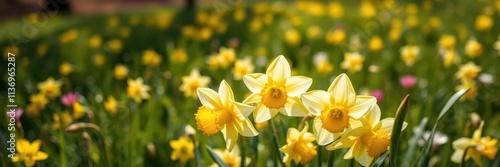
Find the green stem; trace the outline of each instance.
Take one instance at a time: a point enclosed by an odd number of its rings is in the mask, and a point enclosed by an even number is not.
[[[103,136],[102,131],[97,125],[90,123],[86,123],[82,122],[80,123],[76,123],[69,126],[64,130],[69,133],[79,132],[87,130],[91,130],[95,132],[98,136],[100,140],[101,141],[97,144],[101,144],[100,148],[101,150],[99,151],[103,152],[104,158],[106,161],[106,166],[108,167],[112,167],[110,158],[109,153],[104,135]],[[62,134],[62,131],[59,133]]]
[[[334,150],[330,151],[329,152],[328,165],[326,165],[330,167],[333,166],[335,157],[334,152]]]
[[[277,134],[276,128],[273,120],[271,120],[273,119],[269,120],[269,124],[271,125],[271,129],[273,133],[273,141],[275,148],[276,153],[278,157],[279,162],[277,163],[284,165],[282,164],[283,160],[283,156],[279,149],[280,147],[280,146]]]
[[[59,147],[62,149],[60,150],[64,150],[66,147],[65,141],[64,134],[62,130],[59,130],[59,134],[58,138],[59,142]],[[66,153],[62,152],[60,154],[60,160],[61,166],[67,166],[67,162]],[[61,111],[60,109],[57,109],[58,114],[59,114],[58,116],[60,117],[62,112]],[[60,126],[63,127],[65,126],[63,124],[62,126],[62,121],[60,121]]]
[[[198,147],[197,147],[195,135],[190,135],[192,140],[193,140],[193,144],[195,153],[195,157],[197,165],[197,167],[201,167],[202,166],[201,159],[201,155]]]
[[[317,150],[318,154],[318,162],[317,166],[322,166],[322,152],[324,151],[322,151],[324,147],[325,146],[318,146]]]

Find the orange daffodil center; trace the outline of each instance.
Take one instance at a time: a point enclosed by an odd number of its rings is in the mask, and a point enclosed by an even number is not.
[[[255,122],[260,123],[269,120],[279,112],[288,116],[306,116],[308,112],[305,106],[301,104],[299,96],[308,90],[312,83],[312,79],[307,77],[299,76],[291,76],[291,69],[288,62],[284,56],[280,55],[271,63],[267,69],[266,74],[259,73],[247,74],[243,76],[243,81],[252,93],[249,97],[244,100],[243,103],[248,104],[256,104],[256,108],[254,112],[254,116]]]
[[[302,100],[305,106],[309,107],[310,113],[317,117],[314,121],[314,129],[317,136],[317,140],[320,145],[325,145],[332,142],[332,141],[340,136],[340,134],[350,127],[350,122],[361,117],[368,111],[372,109],[376,102],[375,98],[371,96],[356,96],[354,89],[347,75],[341,74],[333,81],[328,90],[328,92],[320,90],[316,90],[308,92],[302,95]]]
[[[195,115],[196,123],[198,127],[205,135],[210,136],[217,134],[221,130],[226,141],[226,148],[230,151],[232,151],[239,134],[243,136],[250,137],[256,136],[258,133],[253,126],[247,117],[248,117],[255,107],[241,103],[235,102],[233,92],[228,83],[224,79],[220,84],[218,92],[212,90],[207,88],[198,88],[197,94],[203,106],[199,107],[198,111]]]

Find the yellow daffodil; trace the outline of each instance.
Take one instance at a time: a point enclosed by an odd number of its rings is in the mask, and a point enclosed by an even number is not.
[[[246,13],[245,8],[239,8],[235,10],[233,16],[235,21],[240,22],[244,20],[246,16]]]
[[[433,16],[429,18],[428,23],[430,27],[435,29],[440,27],[441,25],[441,20],[440,18],[436,16]]]
[[[63,44],[69,43],[75,41],[78,37],[78,31],[74,29],[70,29],[72,30],[69,30],[60,35],[59,40],[60,43]]]
[[[60,88],[62,84],[62,82],[58,80],[55,80],[51,77],[48,78],[48,79],[43,82],[37,84],[37,87],[41,93],[48,97],[52,99],[59,96],[61,93]]]
[[[280,55],[269,65],[265,74],[260,73],[248,74],[243,77],[243,80],[245,84],[252,93],[249,97],[245,99],[243,103],[248,104],[256,104],[257,108],[254,112],[254,120],[258,123],[269,120],[279,112],[288,116],[305,116],[308,112],[299,101],[297,98],[308,90],[312,83],[312,79],[304,76],[291,76],[291,69],[288,62],[284,56]]]
[[[234,62],[236,58],[236,54],[233,48],[229,48],[221,47],[219,50],[219,54],[218,52],[219,59],[217,59],[221,62],[219,62],[222,68],[227,68],[230,64]]]
[[[84,117],[86,113],[86,108],[78,102],[74,102],[72,106],[73,110],[73,118],[75,119],[79,119]]]
[[[465,52],[468,57],[473,58],[479,57],[483,52],[483,47],[476,39],[472,38],[467,41],[465,45]]]
[[[59,67],[59,71],[62,76],[66,76],[70,74],[73,70],[73,69],[71,64],[67,62],[63,62]]]
[[[461,84],[454,89],[458,91],[464,89],[469,89],[465,95],[460,98],[460,101],[464,101],[467,99],[471,100],[476,99],[478,91],[477,93],[476,81],[473,80],[461,79]]]
[[[406,22],[408,26],[412,28],[416,27],[419,23],[419,17],[416,15],[410,15],[406,17]]]
[[[493,26],[494,22],[492,18],[490,16],[486,15],[480,15],[476,18],[475,25],[476,29],[480,31],[486,31],[490,30]]]
[[[481,72],[482,68],[479,66],[478,66],[473,62],[468,62],[460,67],[458,72],[455,75],[456,78],[461,78],[467,80],[473,80],[477,77],[479,72]]]
[[[320,27],[316,25],[312,25],[314,26],[310,26],[307,30],[307,38],[310,39],[315,39],[320,37],[322,33],[322,31],[321,27]]]
[[[254,71],[255,67],[252,63],[252,61],[250,57],[245,57],[244,59],[240,59],[236,61],[233,70],[233,75],[235,80],[242,80],[244,75],[251,73]]]
[[[286,140],[287,144],[279,149],[285,154],[283,161],[286,166],[291,166],[291,161],[293,160],[295,164],[299,163],[303,165],[309,162],[317,155],[316,146],[312,142],[316,140],[316,139],[312,133],[307,132],[308,128],[307,123],[301,131],[294,128],[289,128],[287,134]]]
[[[232,151],[238,138],[238,134],[247,137],[252,137],[258,135],[258,133],[248,118],[247,118],[255,107],[245,104],[235,102],[233,91],[227,82],[224,79],[220,84],[218,92],[208,88],[198,88],[197,93],[203,106],[200,107],[195,115],[196,122],[198,129],[202,131],[204,135],[211,136],[215,135],[221,130],[226,141],[226,147],[228,151]]]
[[[328,9],[330,17],[334,19],[338,19],[343,17],[344,12],[343,7],[341,3],[337,1],[333,1],[335,2],[330,2],[328,5]]]
[[[401,57],[405,64],[410,67],[414,64],[420,52],[420,48],[417,46],[408,45],[403,47],[400,50]]]
[[[196,33],[196,28],[192,25],[188,25],[181,28],[183,29],[181,30],[183,37],[188,38],[193,38],[197,32]]]
[[[96,54],[93,58],[93,64],[97,67],[101,67],[105,64],[106,60],[106,58],[101,54]]]
[[[39,150],[42,143],[41,140],[36,140],[31,143],[28,140],[24,139],[19,139],[16,143],[16,148],[17,152],[14,157],[13,156],[12,162],[16,163],[17,162],[24,161],[24,165],[27,167],[31,167],[35,165],[36,161],[39,161],[47,159],[50,156],[46,153]]]
[[[250,23],[250,27],[249,27],[251,32],[259,32],[257,31],[261,30],[262,26],[263,22],[262,24],[262,19],[260,17],[256,17],[252,19]]]
[[[114,53],[118,53],[121,52],[123,45],[121,40],[119,39],[113,39],[107,42],[107,48],[108,48],[110,52]]]
[[[392,28],[389,32],[389,37],[388,37],[391,42],[395,42],[399,40],[401,36],[403,31],[402,29]]]
[[[48,50],[48,46],[45,44],[42,44],[38,45],[38,46],[36,50],[37,56],[42,57],[44,57],[46,54]]]
[[[196,93],[198,88],[208,87],[207,86],[211,81],[210,77],[206,76],[201,76],[198,69],[197,70],[196,68],[191,71],[189,76],[183,76],[182,79],[182,85],[180,85],[179,90],[183,92],[184,92],[185,97],[188,97],[197,98],[197,94]]]
[[[116,115],[117,109],[117,103],[114,97],[110,95],[109,95],[106,102],[104,104],[105,110],[109,112],[112,115]]]
[[[448,68],[455,63],[457,58],[456,58],[457,56],[455,51],[453,50],[446,50],[443,55],[443,63],[446,69],[447,68]]]
[[[142,64],[147,66],[153,68],[157,67],[162,61],[162,56],[160,55],[155,51],[151,49],[145,51],[143,51],[142,56]]]
[[[378,52],[384,48],[383,40],[379,37],[377,36],[375,36],[371,38],[369,42],[369,50],[373,52]]]
[[[498,151],[498,147],[497,146],[498,140],[492,138],[488,136],[486,137],[482,137],[482,130],[484,125],[484,121],[482,121],[479,127],[473,134],[472,138],[463,137],[458,139],[453,142],[453,149],[456,151],[452,155],[451,160],[455,163],[460,164],[465,153],[465,160],[472,158],[478,166],[482,166],[481,155],[482,155],[492,160],[494,159]]]
[[[27,114],[31,116],[38,116],[41,110],[45,108],[49,101],[44,94],[40,93],[36,94],[31,95],[29,99],[30,103],[27,107]]]
[[[388,150],[390,144],[390,140],[394,123],[394,118],[386,118],[380,121],[381,113],[379,107],[375,104],[371,111],[368,112],[365,117],[359,118],[361,120],[352,122],[353,126],[352,130],[346,131],[341,138],[333,142],[333,143],[326,147],[329,150],[334,150],[344,148],[350,148],[346,154],[344,155],[344,159],[351,159],[354,157],[361,165],[365,166],[369,166],[372,162],[374,158],[379,156],[387,150]],[[407,124],[405,121],[403,124],[403,129],[406,129]]]
[[[362,18],[367,19],[371,18],[375,15],[377,11],[376,7],[371,3],[373,2],[367,1],[362,1],[360,5],[360,10],[359,8],[360,15]]]
[[[335,45],[338,45],[345,41],[346,35],[345,30],[338,28],[337,29],[331,30],[328,31],[325,38],[327,43]]]
[[[143,79],[140,77],[134,80],[132,79],[128,79],[127,84],[128,82],[127,91],[127,96],[133,99],[135,102],[140,103],[141,103],[142,99],[149,99],[150,97],[149,93],[147,92],[150,90],[150,86],[146,85],[143,83]]]
[[[97,49],[100,47],[101,47],[102,41],[101,37],[99,35],[95,35],[93,36],[89,39],[89,40],[88,44],[90,48]]]
[[[213,151],[225,162],[228,167],[233,167],[240,166],[242,160],[241,157],[239,147],[236,145],[231,152],[226,149],[223,150],[219,149],[214,149]],[[251,161],[250,157],[245,157],[244,162],[244,166],[248,166],[249,165]],[[212,166],[216,167],[218,165],[214,164]]]
[[[155,22],[158,29],[163,30],[168,29],[170,27],[174,17],[172,13],[170,12],[161,12],[157,14],[156,18],[156,22]]]
[[[64,128],[68,126],[69,126],[72,121],[72,118],[69,112],[66,111],[59,114],[53,114],[53,120],[52,129],[57,130],[62,127]]]
[[[129,70],[126,66],[120,64],[116,65],[116,66],[114,70],[114,76],[117,80],[121,80],[126,78],[128,76]]]
[[[317,137],[318,145],[325,145],[331,142],[335,139],[339,137],[340,133],[344,132],[344,130],[350,127],[350,125],[354,119],[358,119],[373,108],[376,102],[375,96],[368,96],[356,95],[349,77],[345,74],[338,75],[327,90],[329,91],[317,90],[308,92],[302,95],[302,100],[305,106],[309,107],[310,113],[311,114],[316,117],[314,121],[314,131]]]
[[[341,63],[340,68],[348,70],[348,72],[353,74],[363,69],[363,63],[365,59],[365,58],[357,52],[349,52],[344,54],[344,61]]]
[[[293,29],[288,29],[290,30],[285,31],[285,36],[284,34],[285,40],[289,45],[296,46],[299,44],[300,44],[301,40],[301,36],[299,32],[297,30]]]
[[[198,34],[197,36],[200,41],[205,41],[209,40],[212,36],[212,30],[210,28],[206,27],[203,27],[199,29]]]
[[[172,52],[170,56],[170,61],[171,59],[172,63],[178,64],[185,63],[188,59],[188,57],[186,52],[183,48],[179,48],[177,49],[176,49]]]
[[[440,48],[449,49],[453,49],[455,47],[456,41],[455,37],[452,35],[446,34],[442,36],[441,37],[439,41],[439,46]]]
[[[169,142],[170,146],[173,150],[170,157],[173,160],[179,160],[183,163],[189,162],[187,161],[193,159],[194,159],[194,147],[193,142],[189,141],[186,137],[181,137],[177,140],[173,140]]]
[[[319,74],[326,75],[330,74],[333,70],[334,68],[332,64],[327,60],[323,61],[322,61],[316,66],[316,70],[317,70]]]

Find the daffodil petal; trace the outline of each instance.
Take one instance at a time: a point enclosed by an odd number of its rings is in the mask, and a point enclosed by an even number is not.
[[[306,92],[312,84],[313,80],[310,78],[302,76],[293,76],[286,79],[285,88],[288,95],[294,97],[294,96],[298,96]]]
[[[453,148],[457,149],[464,150],[468,147],[472,145],[473,141],[472,140],[468,138],[463,137],[461,138],[460,138],[454,141],[452,145],[453,145]]]
[[[241,103],[246,104],[251,104],[258,103],[262,101],[262,96],[257,93],[255,93],[250,95]]]
[[[266,74],[271,77],[274,81],[279,81],[286,78],[291,76],[291,71],[289,63],[283,55],[280,55],[271,63],[267,69]]]
[[[354,156],[354,152],[353,154],[355,147],[356,146],[352,146],[346,153],[343,158],[346,159],[352,159]],[[359,145],[359,143],[355,143],[354,145]]]
[[[228,151],[232,151],[233,147],[234,147],[236,142],[238,138],[238,133],[237,129],[233,126],[229,126],[227,124],[223,130],[222,130],[224,138],[226,142],[226,149],[227,147]]]
[[[39,149],[41,144],[41,140],[36,140],[34,141],[30,144],[28,148],[29,152],[37,152]]]
[[[246,104],[234,102],[235,106],[239,109],[240,112],[242,117],[239,116],[239,119],[242,120],[248,117],[252,112],[255,108],[256,107]]]
[[[365,115],[366,120],[372,125],[374,126],[374,125],[378,124],[378,123],[380,120],[381,116],[381,112],[379,106],[375,103],[372,109],[370,110],[372,111],[368,111]]]
[[[373,129],[379,132],[384,133],[390,135],[392,134],[393,125],[394,125],[395,118],[385,118],[379,122],[376,126],[377,128]],[[407,126],[402,125],[405,127]]]
[[[17,152],[22,154],[23,153],[24,153],[31,151],[29,150],[30,142],[25,139],[19,139],[17,142],[17,146],[16,148]]]
[[[347,105],[348,99],[353,99],[356,95],[354,89],[351,82],[346,74],[341,74],[335,78],[328,89],[328,92],[334,97],[335,103]]]
[[[456,149],[458,150],[454,150],[456,151],[452,154],[451,159],[452,162],[460,164],[462,161],[463,156],[464,154],[464,150]]]
[[[335,150],[343,148],[349,148],[353,146],[355,142],[355,140],[352,140],[346,137],[341,137],[340,139],[336,140],[331,144],[326,147],[327,150]]]
[[[243,76],[243,80],[248,89],[253,93],[260,93],[267,83],[268,81],[268,76],[264,74],[260,73],[256,73],[252,74],[247,74]]]
[[[218,93],[208,88],[198,88],[197,91],[198,96],[202,105],[206,106],[213,109],[214,108],[216,108],[216,106],[221,106],[222,104]]]
[[[367,112],[371,110],[376,103],[376,98],[372,96],[357,96],[356,99],[356,103],[355,101],[354,105],[349,107],[349,115],[354,118],[357,119],[364,115]]]
[[[328,144],[332,142],[334,139],[334,135],[325,129],[322,128],[322,124],[321,119],[318,118],[320,117],[316,117],[314,121],[314,133],[315,133],[317,137],[317,141],[319,145],[323,146]]]
[[[249,119],[245,119],[245,120],[240,122],[240,125],[241,129],[238,129],[240,135],[247,137],[251,137],[256,136],[259,134],[257,130],[256,130],[252,124]]]
[[[329,100],[330,96],[327,92],[320,90],[314,90],[303,94],[301,97],[302,101],[305,106],[309,107],[309,111],[312,115],[316,116],[320,116],[320,112],[331,104]]]
[[[370,157],[366,151],[364,151],[357,159],[358,162],[363,166],[368,166],[372,163],[373,159],[373,157]]]
[[[300,99],[297,98],[299,97],[291,98],[289,96],[289,100],[287,100],[287,102],[284,107],[284,110],[280,110],[281,113],[287,116],[298,117],[302,117],[307,115],[308,114],[308,110],[307,109],[304,105],[300,103]]]
[[[254,113],[255,121],[257,123],[259,123],[264,122],[269,120],[276,115],[279,111],[280,110],[274,109],[270,109],[265,106],[266,105],[260,104],[257,108]]]
[[[223,80],[220,85],[219,88],[219,93],[220,99],[223,105],[225,106],[229,106],[234,100],[234,95],[232,90],[228,83],[224,80]]]
[[[39,152],[36,153],[33,157],[34,160],[44,160],[48,158],[48,154],[44,152],[39,151]]]

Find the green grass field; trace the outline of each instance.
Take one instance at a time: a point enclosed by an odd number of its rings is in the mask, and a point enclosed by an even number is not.
[[[0,23],[1,81],[0,102],[8,114],[0,114],[1,166],[244,166],[499,166],[498,141],[500,137],[500,67],[500,0],[464,1],[413,1],[409,2],[377,1],[347,2],[286,1],[247,3],[221,0],[192,11],[171,7],[108,14],[78,15],[39,12]],[[435,133],[434,140],[427,143],[428,136]]]

